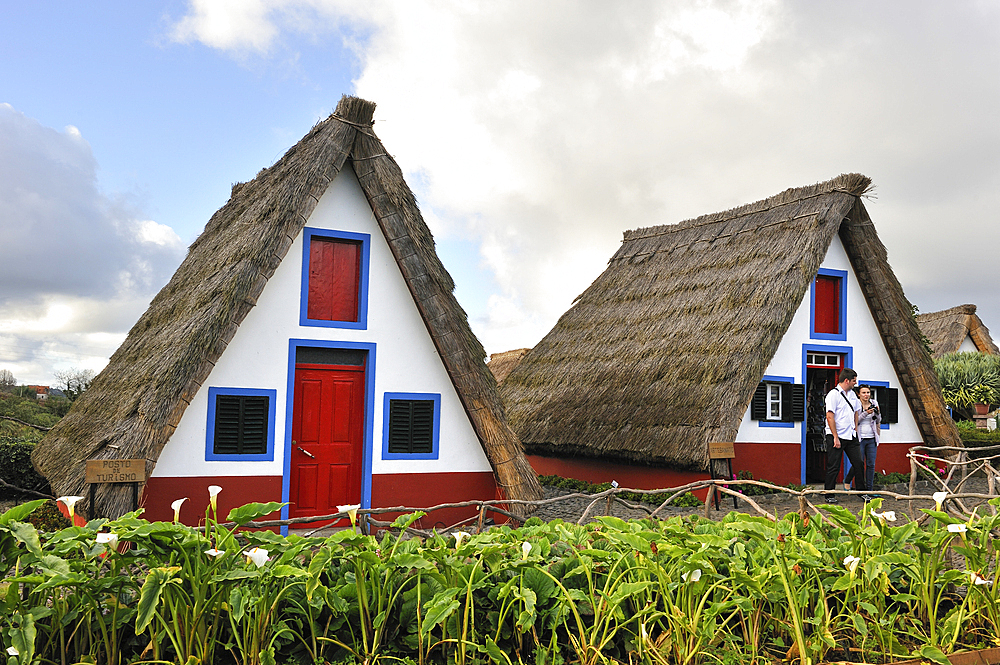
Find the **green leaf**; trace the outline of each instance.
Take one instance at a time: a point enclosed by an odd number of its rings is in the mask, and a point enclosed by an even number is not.
[[[21,522],[37,508],[47,501],[44,499],[38,499],[13,507],[0,515],[0,526],[6,526],[12,522]]]
[[[938,647],[931,645],[923,645],[915,654],[939,664],[940,665],[951,665],[951,663],[943,652]]]
[[[14,521],[10,523],[8,527],[17,540],[23,543],[30,553],[40,558],[42,554],[39,537],[36,529],[32,524]]]
[[[233,619],[237,622],[241,621],[245,613],[247,605],[247,597],[240,587],[234,587],[231,592],[229,601],[230,607],[230,613]]]
[[[428,513],[421,511],[415,511],[417,512],[401,515],[394,520],[391,526],[393,528],[401,530],[408,528],[416,521]]]
[[[512,665],[512,662],[505,652],[501,649],[491,637],[487,636],[485,645],[476,645],[479,652],[487,654],[493,662],[499,665]]]
[[[435,570],[434,564],[422,557],[411,553],[398,552],[392,557],[390,562],[401,568],[408,569]]]
[[[26,665],[34,660],[34,648],[36,636],[36,629],[33,616],[29,614],[26,616],[21,615],[19,626],[11,628],[8,632],[11,638],[12,645],[19,653],[19,662]]]
[[[136,635],[141,634],[154,618],[163,590],[175,574],[181,569],[178,565],[173,567],[164,567],[152,568],[147,575],[140,592],[140,596],[136,618]]]
[[[239,525],[243,525],[258,518],[276,511],[288,503],[272,502],[265,503],[252,502],[240,507],[232,509],[227,518],[228,521],[236,522]]]
[[[446,620],[453,612],[457,610],[460,604],[454,597],[460,592],[460,588],[451,588],[438,593],[434,597],[425,608],[425,615],[421,625],[422,631],[426,633],[431,631],[435,627]]]

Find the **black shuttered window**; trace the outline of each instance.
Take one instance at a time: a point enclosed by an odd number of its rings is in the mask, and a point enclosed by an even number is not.
[[[388,452],[395,454],[429,454],[433,452],[434,438],[434,400],[408,400],[390,399],[389,406]]]
[[[258,455],[267,453],[268,435],[268,422],[269,406],[267,397],[239,395],[216,395],[214,454],[219,455]]]

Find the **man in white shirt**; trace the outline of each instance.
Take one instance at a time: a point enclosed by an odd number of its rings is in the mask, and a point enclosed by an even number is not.
[[[852,389],[857,382],[857,374],[852,368],[844,368],[840,373],[837,386],[827,394],[825,401],[826,409],[826,443],[827,449],[825,490],[834,490],[841,470],[842,453],[846,453],[852,466],[862,468],[860,444],[857,434],[858,419],[861,408],[860,400]],[[860,490],[866,492],[870,490],[864,484],[863,474],[858,474],[854,479]],[[826,499],[828,503],[839,503],[835,496],[829,494]]]

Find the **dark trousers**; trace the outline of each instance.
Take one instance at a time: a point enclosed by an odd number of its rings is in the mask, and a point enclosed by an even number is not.
[[[860,470],[864,468],[861,454],[860,443],[856,437],[850,440],[840,439],[841,447],[835,448],[832,434],[826,436],[827,451],[825,489],[830,490],[835,489],[837,480],[841,470],[842,458],[842,453],[846,454],[852,466]],[[870,491],[865,485],[864,474],[858,473],[854,480],[859,491]]]
[[[868,491],[874,490],[874,481],[875,465],[877,457],[877,444],[875,438],[865,438],[860,441],[861,458],[864,462],[864,475]],[[862,471],[860,468],[852,465],[851,469],[844,479],[844,484],[850,484],[851,480],[856,478]]]

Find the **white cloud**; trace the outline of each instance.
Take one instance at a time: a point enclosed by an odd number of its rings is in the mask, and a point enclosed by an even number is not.
[[[128,330],[183,257],[183,243],[169,227],[139,217],[124,197],[108,197],[97,188],[97,165],[89,145],[78,129],[70,125],[62,132],[46,127],[6,104],[0,105],[0,242],[0,365],[10,368],[21,381],[44,382],[51,380],[51,370],[73,366],[100,369],[117,346],[107,342]]]
[[[672,222],[721,210],[851,170],[873,176],[880,198],[868,206],[909,297],[926,311],[975,300],[989,324],[989,307],[1000,312],[993,261],[967,268],[980,249],[1000,246],[1000,232],[990,222],[1000,203],[1000,128],[993,112],[1000,106],[1000,43],[995,34],[1000,11],[995,5],[918,2],[797,3],[788,1],[706,0],[666,3],[539,2],[467,3],[429,1],[380,4],[287,0],[267,4],[237,3],[194,4],[182,23],[191,38],[235,53],[285,48],[349,31],[361,65],[355,92],[378,103],[376,130],[407,173],[440,241],[475,238],[482,250],[476,261],[495,276],[495,291],[479,295],[485,315],[472,323],[489,351],[533,344],[605,266],[626,229]]]

